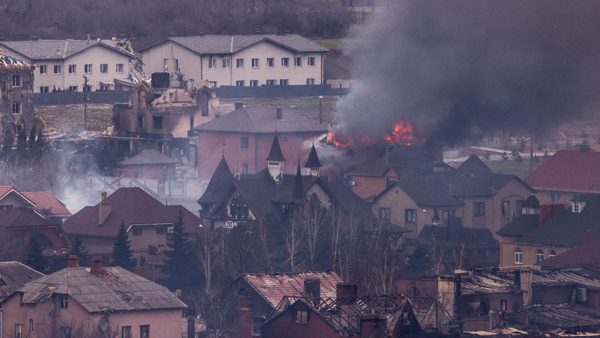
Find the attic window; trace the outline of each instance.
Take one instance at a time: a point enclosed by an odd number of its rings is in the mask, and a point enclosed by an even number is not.
[[[586,202],[574,202],[573,204],[572,211],[575,213],[581,213],[582,211],[585,207]]]
[[[294,323],[303,325],[308,323],[308,311],[303,310],[299,310],[294,312]]]
[[[67,309],[68,307],[68,295],[60,295],[59,298],[60,303],[59,308],[63,309]]]

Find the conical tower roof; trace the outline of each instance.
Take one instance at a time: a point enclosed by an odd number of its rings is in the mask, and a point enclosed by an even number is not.
[[[204,193],[197,202],[200,203],[219,203],[225,196],[228,192],[228,189],[231,183],[234,179],[233,175],[224,157],[223,156],[211,178],[207,187]]]
[[[315,145],[313,144],[306,163],[304,166],[306,168],[321,168],[322,166],[319,160],[316,150]]]
[[[294,186],[292,194],[292,198],[294,201],[303,200],[305,196],[305,192],[304,189],[303,184],[300,167],[298,163],[297,170],[297,171],[295,179]]]
[[[284,162],[286,161],[282,153],[282,152],[278,139],[277,135],[275,135],[269,154],[266,160],[269,161],[273,161]]]

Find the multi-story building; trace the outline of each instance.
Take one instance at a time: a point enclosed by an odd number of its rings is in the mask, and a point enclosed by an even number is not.
[[[214,87],[223,86],[301,85],[323,84],[323,64],[324,54],[329,50],[312,41],[295,34],[284,35],[240,35],[236,36],[218,35],[179,37],[172,37],[155,45],[146,48],[141,51],[145,66],[144,70],[148,74],[159,72],[169,72],[174,78],[176,74],[183,74],[187,80],[193,80],[196,84],[203,80],[211,82]]]
[[[1,122],[0,129],[2,132],[2,139],[14,141],[14,126],[23,123],[30,125],[33,118],[32,92],[33,88],[34,72],[35,67],[29,62],[18,60],[13,57],[7,55],[3,55],[4,51],[0,48],[0,89],[0,116]]]
[[[34,64],[36,68],[33,89],[34,93],[45,93],[55,91],[69,91],[82,92],[87,78],[88,91],[115,90],[115,80],[121,79],[127,81],[132,67],[129,61],[135,58],[134,54],[111,40],[89,40],[45,40],[23,41],[0,41],[0,50],[11,57],[18,58]]]

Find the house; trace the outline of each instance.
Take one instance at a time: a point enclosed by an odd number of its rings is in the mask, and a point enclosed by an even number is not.
[[[166,180],[171,180],[175,179],[175,165],[178,164],[178,161],[167,156],[154,149],[145,149],[131,158],[127,158],[117,164],[117,167],[113,169],[113,176],[118,177],[153,179],[158,180],[161,184]]]
[[[213,87],[228,86],[300,85],[323,84],[323,70],[324,54],[329,50],[312,41],[295,34],[280,35],[215,35],[176,37],[171,37],[157,44],[141,50],[145,73],[169,72],[173,78],[182,73],[196,84],[205,81],[212,83]]]
[[[69,267],[30,282],[0,303],[2,310],[2,337],[89,336],[99,335],[139,338],[158,337],[182,337],[182,311],[187,306],[166,288],[119,267],[102,267],[101,258],[92,259],[91,268],[79,267],[77,256],[70,256]]]
[[[328,128],[308,118],[282,108],[263,106],[247,107],[237,104],[236,110],[227,114],[195,127],[193,131],[197,132],[199,179],[210,179],[220,160],[223,153],[227,154],[229,168],[235,168],[235,173],[248,174],[255,174],[267,167],[267,158],[274,136],[277,135],[281,149],[288,159],[306,159],[309,154],[311,144],[318,137],[327,132]],[[283,173],[288,174],[295,174],[295,166],[290,166]]]
[[[31,123],[33,119],[33,86],[35,66],[28,62],[3,54],[7,52],[3,50],[0,54],[0,99],[0,124],[1,137],[3,144],[8,144],[5,139],[9,141],[11,148],[14,141],[15,133],[15,126],[20,125],[25,125],[31,127]]]
[[[415,336],[424,334],[413,310],[413,304],[410,299],[402,295],[398,295],[375,297],[356,297],[356,284],[336,284],[336,297],[332,298],[315,294],[311,294],[301,297],[284,297],[266,323],[261,327],[261,337],[265,338],[278,337],[327,337],[336,338],[342,336],[348,336],[381,338]]]
[[[286,296],[297,297],[309,297],[317,293],[318,297],[335,298],[337,293],[336,286],[343,282],[335,272],[303,272],[305,273],[244,274],[235,281],[238,300],[238,306],[234,326],[237,332],[236,338],[250,338],[261,334],[260,329],[269,316]]]
[[[10,57],[21,59],[36,66],[35,82],[30,85],[34,93],[48,93],[56,90],[82,92],[84,88],[85,78],[87,78],[88,92],[102,90],[115,90],[115,79],[123,79],[127,82],[133,67],[130,61],[137,59],[132,51],[125,48],[113,40],[68,40],[0,41],[0,49]]]
[[[165,248],[168,234],[180,212],[183,216],[184,226],[184,233],[191,238],[198,237],[203,224],[199,218],[180,205],[164,205],[139,187],[119,189],[109,196],[103,191],[101,202],[94,206],[87,206],[65,221],[63,228],[70,238],[78,236],[82,239],[89,255],[96,255],[105,257],[105,262],[109,262],[120,226],[124,223],[130,240],[136,267],[143,267],[147,256]]]
[[[543,163],[524,180],[529,185],[536,190],[536,196],[540,202],[558,202],[569,204],[573,198],[582,193],[600,193],[600,152],[590,151],[589,147],[582,147],[580,151],[562,150],[558,151]]]
[[[397,182],[390,183],[386,189],[373,198],[372,206],[373,212],[381,218],[412,230],[411,237],[416,237],[421,231],[425,225],[437,223],[444,225],[453,217],[461,217],[463,226],[467,228],[487,228],[493,233],[509,222],[514,215],[520,213],[522,203],[529,195],[533,193],[533,189],[516,176],[496,174],[491,170],[476,156],[472,154],[458,169],[453,169],[439,163],[433,172],[407,175]],[[433,219],[437,213],[437,220]]]
[[[551,203],[540,203],[535,197],[528,198],[527,208],[523,208],[523,213],[496,232],[500,236],[501,266],[511,266],[532,265],[567,251],[593,239],[599,238],[600,229],[595,221],[600,215],[600,194],[582,194],[572,200],[572,206],[566,210],[563,202]]]
[[[600,239],[592,241],[591,240],[590,236],[584,236],[584,241],[581,245],[552,257],[543,260],[535,264],[540,266],[546,270],[551,270],[573,268],[592,268],[600,266]]]
[[[56,223],[61,224],[66,219],[72,215],[70,211],[66,208],[66,205],[59,200],[49,191],[25,192],[20,192],[12,186],[0,186],[0,210],[4,210],[18,208],[34,208],[40,213],[46,216]]]
[[[1,303],[19,289],[29,282],[30,282],[46,275],[33,269],[17,261],[9,261],[5,262],[0,262],[0,303]],[[0,332],[2,329],[2,324],[0,321]]]

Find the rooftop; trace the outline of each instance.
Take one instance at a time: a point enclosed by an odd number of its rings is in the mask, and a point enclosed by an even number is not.
[[[19,262],[13,261],[8,262],[0,262],[0,303],[26,284],[31,281],[44,276],[44,274],[33,269]]]
[[[36,208],[46,215],[52,217],[67,218],[73,215],[66,207],[52,192],[48,191],[37,191],[35,192],[23,192],[22,194],[30,200],[35,204]]]
[[[33,71],[36,67],[28,62],[16,59],[9,56],[4,55],[0,54],[0,71],[13,70],[22,70]]]
[[[600,152],[588,151],[581,151],[559,150],[542,164],[525,179],[525,182],[535,189],[550,190],[559,190],[586,192],[600,192]]]
[[[4,46],[21,54],[33,61],[42,60],[59,60],[66,59],[83,51],[94,46],[101,46],[132,58],[136,57],[135,56],[119,46],[111,40],[48,40],[14,41],[4,41],[0,42],[0,46]]]
[[[127,158],[117,164],[120,166],[139,165],[145,165],[168,164],[177,164],[178,161],[169,157],[154,149],[144,149],[139,153],[131,158]]]

